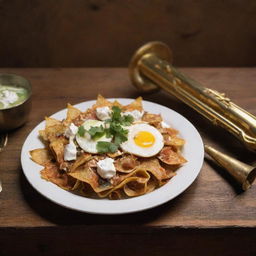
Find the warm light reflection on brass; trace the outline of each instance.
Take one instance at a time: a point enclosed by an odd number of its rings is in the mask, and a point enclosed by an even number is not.
[[[248,165],[237,160],[225,154],[218,151],[212,147],[207,145],[205,145],[205,152],[213,158],[219,165],[227,170],[232,177],[236,179],[237,182],[241,185],[243,190],[246,190],[251,187],[251,185],[255,179],[256,177],[256,167]]]
[[[204,87],[199,83],[181,72],[172,66],[172,54],[170,48],[162,42],[150,42],[138,49],[131,60],[129,68],[130,76],[133,83],[141,92],[152,92],[161,88],[173,95],[194,109],[213,123],[222,127],[227,130],[235,136],[251,151],[256,152],[256,117],[246,111],[235,104],[228,98],[224,94],[208,88]],[[213,159],[230,173],[241,185],[244,190],[248,189],[251,185],[256,175],[255,167],[247,165],[218,151],[211,147],[205,145],[205,150]]]
[[[224,94],[208,88],[204,87],[199,83],[181,72],[171,65],[172,55],[168,46],[160,42],[150,42],[139,49],[134,55],[130,63],[129,71],[133,84],[140,90],[144,92],[150,92],[161,88],[173,95],[194,109],[209,120],[214,124],[223,127],[237,137],[249,149],[256,152],[256,117],[249,113],[232,102]]]

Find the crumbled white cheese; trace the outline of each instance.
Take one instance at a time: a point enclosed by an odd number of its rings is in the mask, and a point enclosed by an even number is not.
[[[103,121],[110,118],[111,116],[111,111],[109,107],[98,107],[100,108],[96,108],[96,114],[97,118]]]
[[[70,125],[66,130],[64,134],[67,138],[74,137],[78,131],[78,127],[72,123]]]
[[[11,104],[17,101],[18,100],[18,96],[17,93],[9,90],[3,90],[0,96],[0,102],[3,104],[5,108],[9,106]]]
[[[64,151],[64,160],[67,161],[76,160],[77,154],[77,150],[76,146],[73,141],[74,137],[70,137],[69,140],[69,144],[66,145]]]
[[[128,111],[121,114],[124,115],[131,115],[134,119],[134,121],[138,121],[141,120],[142,117],[144,113],[144,111],[132,110],[134,111]]]
[[[161,123],[162,128],[170,128],[170,126],[166,123],[163,121]]]
[[[105,179],[109,179],[116,175],[116,170],[114,164],[114,160],[111,158],[108,157],[104,159],[97,162],[97,172],[101,177]]]

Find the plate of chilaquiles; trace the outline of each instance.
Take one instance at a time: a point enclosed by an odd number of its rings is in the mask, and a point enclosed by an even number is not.
[[[115,99],[106,99],[99,94],[97,100],[84,102],[73,106],[68,104],[66,108],[48,117],[34,128],[28,136],[23,146],[21,154],[21,161],[24,174],[31,185],[41,194],[55,203],[68,208],[84,212],[98,214],[121,214],[142,211],[162,204],[176,197],[193,183],[200,171],[203,161],[204,152],[202,140],[195,127],[186,119],[175,111],[161,105],[151,102],[142,100],[142,98],[132,99],[121,98]]]

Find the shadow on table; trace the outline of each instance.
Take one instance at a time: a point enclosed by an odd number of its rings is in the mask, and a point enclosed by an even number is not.
[[[218,165],[218,164],[208,157],[205,157],[205,160],[216,172],[220,176],[228,183],[233,190],[236,195],[240,195],[244,193],[246,191],[243,191],[241,185],[236,182],[234,178],[224,169]]]
[[[168,212],[168,216],[169,216],[178,211],[185,205],[183,200],[187,201],[186,200],[187,195],[193,193],[196,188],[197,184],[197,180],[182,194],[174,199],[162,205],[155,208],[140,212],[136,213],[117,215],[105,215],[89,214],[76,211],[65,208],[54,203],[44,197],[35,190],[27,181],[23,173],[21,171],[20,178],[20,185],[21,191],[24,197],[24,201],[31,207],[31,209],[47,221],[55,224],[66,225],[84,225],[82,224],[91,225],[106,225],[110,224],[115,225],[125,224],[123,225],[132,224],[147,224],[147,223],[156,221]]]

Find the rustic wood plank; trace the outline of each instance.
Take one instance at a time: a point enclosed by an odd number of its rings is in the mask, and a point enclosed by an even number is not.
[[[69,255],[78,256],[82,254],[88,255],[99,256],[111,255],[115,256],[120,254],[126,256],[132,255],[136,256],[147,255],[151,256],[155,255],[176,256],[190,255],[201,256],[214,256],[218,255],[247,256],[255,255],[256,251],[255,242],[255,229],[186,229],[149,228],[138,226],[119,227],[99,226],[79,226],[73,227],[66,226],[62,227],[51,228],[15,229],[0,230],[0,256],[18,255],[22,252],[28,256],[33,255]],[[15,238],[15,246],[12,246],[12,242]]]
[[[117,0],[39,0],[35,1],[1,0],[0,5],[1,18],[5,21],[0,23],[1,39],[0,55],[1,59],[0,67],[79,67],[126,66],[135,50],[147,41],[160,40],[172,47],[174,54],[174,60],[177,65],[188,66],[255,66],[255,56],[256,6],[254,0],[234,1],[183,1],[157,0],[143,1],[131,0],[127,1]]]
[[[222,174],[222,170],[214,165],[210,161],[206,161],[198,178],[184,193],[175,199],[157,208],[140,213],[114,217],[85,214],[69,210],[54,204],[37,193],[28,183],[22,173],[20,162],[20,150],[26,137],[34,126],[43,120],[44,116],[52,114],[61,109],[65,108],[67,101],[73,104],[93,99],[100,93],[106,97],[128,97],[133,98],[140,95],[131,84],[126,69],[122,68],[60,69],[1,69],[0,71],[20,74],[26,77],[31,81],[33,88],[33,110],[27,123],[21,128],[10,133],[9,143],[5,151],[0,154],[0,177],[3,183],[3,191],[0,195],[0,229],[22,227],[26,228],[66,226],[73,226],[80,225],[84,227],[99,228],[103,226],[120,228],[126,231],[127,225],[137,225],[141,227],[156,228],[168,227],[189,228],[243,227],[256,228],[256,186],[244,193],[229,184],[233,182],[227,176]],[[184,68],[183,71],[209,87],[224,92],[238,104],[256,115],[256,89],[255,84],[256,68]],[[143,96],[147,100],[159,103],[175,110],[190,120],[197,128],[206,142],[246,162],[251,163],[255,161],[255,155],[247,151],[230,135],[221,128],[210,126],[209,123],[184,104],[163,92]]]

